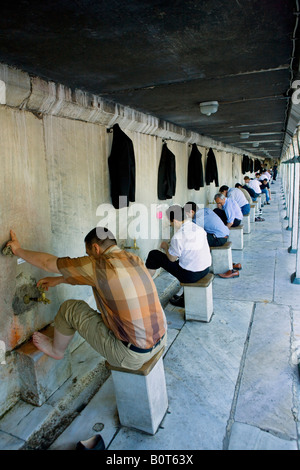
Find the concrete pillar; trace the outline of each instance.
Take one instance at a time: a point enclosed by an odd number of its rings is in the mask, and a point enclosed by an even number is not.
[[[287,200],[288,200],[288,210],[287,214],[288,216],[288,225],[286,229],[290,231],[292,230],[293,209],[294,197],[294,164],[288,164],[288,171],[289,179],[288,177],[289,183],[289,188]]]
[[[300,163],[294,163],[294,164],[289,165],[293,167],[294,178],[293,187],[293,199],[292,222],[291,245],[288,250],[289,253],[296,253],[297,251],[298,238],[299,224],[299,179]]]
[[[294,284],[300,284],[300,238],[299,219],[299,211],[298,213],[298,236],[297,245],[296,264],[296,269],[295,273],[292,274],[291,278],[291,282]]]

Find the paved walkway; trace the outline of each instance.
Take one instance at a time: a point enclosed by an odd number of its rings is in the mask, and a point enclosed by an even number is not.
[[[272,183],[273,199],[271,205],[263,208],[264,222],[251,223],[251,233],[244,235],[244,251],[233,251],[233,261],[243,264],[239,278],[227,279],[215,278],[213,283],[214,313],[210,323],[184,322],[184,311],[168,304],[165,310],[169,324],[168,345],[164,358],[169,404],[169,409],[157,433],[153,436],[119,426],[111,376],[91,401],[49,449],[75,449],[73,444],[100,431],[108,450],[239,450],[273,449],[280,450],[298,450],[300,443],[299,414],[300,382],[295,351],[300,344],[300,286],[291,284],[290,277],[295,270],[295,254],[289,254],[287,250],[290,245],[291,232],[287,231],[282,199],[280,182]]]

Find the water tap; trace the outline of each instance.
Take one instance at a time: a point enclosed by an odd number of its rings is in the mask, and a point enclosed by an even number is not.
[[[45,292],[42,286],[39,286],[38,289],[41,293],[40,297],[30,297],[29,295],[25,295],[23,298],[23,300],[25,304],[29,304],[30,301],[41,302],[45,303],[43,304],[47,304],[51,303],[51,299],[50,301],[46,296]]]
[[[139,248],[136,243],[136,239],[134,239],[134,241],[133,246],[124,246],[123,249],[129,249],[138,250]]]

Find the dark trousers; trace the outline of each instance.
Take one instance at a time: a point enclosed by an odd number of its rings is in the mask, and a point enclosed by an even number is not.
[[[209,267],[202,271],[194,272],[183,269],[179,264],[178,260],[172,263],[168,258],[166,254],[158,250],[153,250],[149,252],[145,265],[149,269],[157,269],[162,267],[164,269],[178,279],[181,283],[194,283],[204,277],[209,271]]]
[[[222,209],[217,208],[213,210],[222,220],[225,225],[227,225],[228,221],[227,222],[227,217],[225,211]],[[233,227],[239,226],[241,222],[242,221],[238,219],[234,219],[232,226]]]
[[[214,234],[207,233],[207,237],[208,243],[210,247],[222,246],[228,241],[228,237],[217,238]]]

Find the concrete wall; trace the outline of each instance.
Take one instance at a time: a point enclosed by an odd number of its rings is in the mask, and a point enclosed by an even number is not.
[[[141,116],[133,111],[126,114],[123,108],[96,101],[96,97],[89,98],[77,91],[76,96],[62,87],[50,84],[4,66],[0,66],[0,78],[5,84],[5,93],[2,92],[0,104],[0,195],[1,205],[0,246],[9,239],[9,229],[14,230],[24,248],[52,253],[58,256],[80,256],[85,254],[84,236],[104,218],[100,215],[102,204],[110,204],[108,161],[113,134],[106,131],[107,126],[117,122],[133,141],[136,160],[136,204],[143,204],[148,210],[156,233],[161,236],[163,222],[155,216],[164,203],[170,204],[174,202],[182,204],[189,200],[205,205],[212,201],[217,189],[213,183],[199,191],[187,190],[187,165],[192,141],[198,142],[205,170],[206,156],[209,146],[218,147],[215,151],[219,172],[219,183],[231,185],[242,179],[241,168],[242,154],[235,154],[221,144],[172,128],[166,122],[158,126],[155,118]],[[52,304],[33,303],[26,307],[23,301],[24,292],[34,292],[36,282],[47,274],[20,260],[0,255],[0,338],[6,345],[6,365],[0,365],[0,416],[18,400],[18,377],[14,361],[14,349],[31,337],[32,333],[51,323],[61,302],[69,298],[81,298],[94,305],[91,289],[87,287],[60,286],[46,293]],[[162,201],[157,200],[157,176],[164,132],[175,137],[166,143],[176,157],[177,188],[174,200]],[[144,261],[150,249],[159,247],[160,239],[137,239],[138,253]],[[109,220],[117,216],[118,228],[126,231],[126,208],[119,211],[110,208],[107,214]],[[132,237],[126,236],[119,240],[126,245],[132,244]]]

